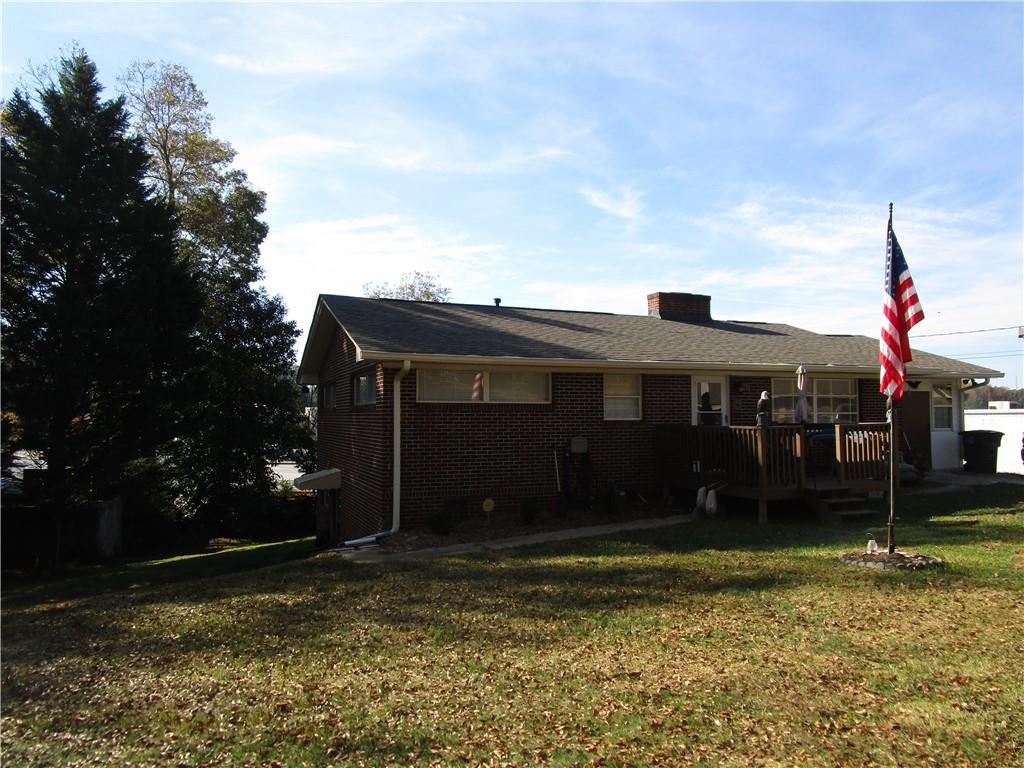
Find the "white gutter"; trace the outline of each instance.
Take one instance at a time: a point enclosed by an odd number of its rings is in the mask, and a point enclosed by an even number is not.
[[[411,368],[411,360],[405,359],[401,368],[397,370],[394,378],[392,395],[393,405],[393,472],[392,495],[392,524],[391,529],[344,542],[342,546],[351,547],[356,547],[377,542],[381,538],[392,535],[400,529],[401,497],[401,383],[404,378]]]
[[[521,366],[554,371],[567,372],[581,369],[608,370],[612,369],[633,372],[645,372],[684,373],[692,371],[759,373],[792,373],[798,363],[738,363],[726,361],[671,361],[568,358],[532,358],[512,356],[463,355],[394,353],[371,350],[360,350],[363,359],[386,363],[402,362],[413,357],[418,365],[476,368],[482,366]],[[877,366],[854,366],[838,364],[805,364],[808,373],[845,374],[859,375],[866,373],[877,374]],[[970,375],[952,370],[912,366],[907,375],[916,378],[941,377],[966,377]],[[997,370],[984,375],[997,375]],[[975,378],[984,374],[974,373]]]
[[[991,378],[987,377],[983,378],[981,382],[975,380],[976,377],[972,377],[968,380],[966,379],[962,380],[960,390],[963,392],[975,389],[989,384]],[[964,383],[965,381],[969,381],[969,383]]]

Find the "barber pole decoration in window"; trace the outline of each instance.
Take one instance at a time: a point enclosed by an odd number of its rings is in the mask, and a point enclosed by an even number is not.
[[[483,372],[479,372],[475,374],[472,392],[472,401],[483,401]]]

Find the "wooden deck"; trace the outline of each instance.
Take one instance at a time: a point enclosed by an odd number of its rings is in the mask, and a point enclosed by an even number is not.
[[[714,485],[724,494],[759,500],[759,519],[766,520],[768,501],[812,496],[820,490],[842,488],[860,492],[887,489],[889,482],[889,450],[890,436],[888,423],[862,423],[849,425],[785,425],[762,428],[677,425],[662,425],[657,430],[657,442],[662,481],[666,486],[695,488]]]

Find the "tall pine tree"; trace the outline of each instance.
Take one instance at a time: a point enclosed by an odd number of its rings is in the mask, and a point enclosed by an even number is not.
[[[203,298],[199,332],[203,357],[192,382],[196,386],[188,430],[174,446],[172,463],[184,508],[219,530],[230,528],[256,499],[267,494],[273,481],[269,463],[288,449],[302,447],[309,437],[293,375],[296,325],[287,320],[283,301],[261,289],[260,247],[268,231],[261,219],[266,203],[265,194],[252,188],[244,172],[228,167],[235,154],[229,144],[210,136],[211,119],[202,93],[184,67],[162,63],[134,63],[122,79],[137,130],[145,139],[150,158],[150,172],[180,217],[179,248],[196,275]]]
[[[103,101],[95,65],[77,49],[59,61],[54,82],[42,85],[33,96],[17,90],[4,109],[2,148],[2,314],[5,366],[4,401],[20,418],[25,446],[41,451],[47,465],[46,500],[56,522],[57,538],[66,516],[88,502],[137,490],[181,425],[183,373],[191,368],[198,297],[186,263],[177,256],[173,210],[143,182],[148,158],[140,140],[128,134],[129,118],[121,98]]]

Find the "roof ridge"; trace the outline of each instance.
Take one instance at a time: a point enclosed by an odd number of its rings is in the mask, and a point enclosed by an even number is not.
[[[362,297],[338,294],[320,294],[325,297],[345,299],[353,299],[376,302],[385,302],[424,305],[440,305],[452,307],[480,308],[501,311],[510,309],[577,314],[588,314],[623,317],[646,317],[646,315],[618,314],[611,312],[605,312],[594,310],[578,310],[537,307],[528,307],[509,305],[500,305],[459,302],[443,302],[424,300],[403,299],[387,297]]]

